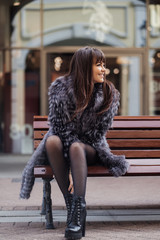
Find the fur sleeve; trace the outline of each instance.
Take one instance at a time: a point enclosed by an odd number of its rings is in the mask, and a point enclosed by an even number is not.
[[[49,112],[48,119],[52,128],[54,133],[59,136],[62,141],[66,151],[68,151],[69,147],[73,142],[78,141],[78,138],[76,132],[76,124],[75,119],[71,121],[71,113],[73,109],[72,109],[74,104],[73,103],[68,96],[68,94],[64,82],[59,82],[62,80],[58,81],[49,88]]]
[[[95,141],[93,145],[97,152],[99,158],[103,165],[109,169],[109,171],[113,176],[118,177],[125,174],[127,171],[129,167],[129,163],[125,160],[125,156],[123,155],[115,155],[111,153],[110,149],[105,136],[102,137],[102,138],[97,141]]]

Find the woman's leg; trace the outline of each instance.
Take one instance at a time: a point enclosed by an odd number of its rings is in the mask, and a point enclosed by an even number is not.
[[[64,196],[68,194],[69,180],[69,175],[67,163],[63,156],[63,146],[61,141],[59,137],[55,135],[48,137],[48,139],[46,141],[46,149],[48,157],[56,179],[60,189]]]
[[[77,196],[85,196],[86,189],[87,173],[87,165],[93,165],[96,161],[96,152],[94,148],[88,145],[82,143],[76,142],[72,144],[70,148],[70,158],[72,175],[74,188],[74,194]]]
[[[95,163],[96,159],[96,151],[91,147],[82,143],[76,142],[71,145],[70,150],[70,158],[72,175],[73,179],[74,191],[74,195],[69,222],[65,231],[65,237],[68,239],[79,239],[83,236],[85,236],[85,231],[86,213],[86,209],[85,194],[86,190],[87,170],[87,164],[91,165],[91,164]]]

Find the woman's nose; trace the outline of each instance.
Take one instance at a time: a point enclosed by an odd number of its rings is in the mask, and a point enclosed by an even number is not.
[[[101,71],[105,72],[105,66],[102,66]]]

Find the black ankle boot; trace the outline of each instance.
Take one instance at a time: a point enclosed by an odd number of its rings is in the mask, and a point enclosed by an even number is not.
[[[86,205],[84,197],[76,197],[76,195],[73,199],[72,207],[71,212],[71,216],[70,221],[65,231],[65,237],[68,239],[79,239],[85,236],[85,232],[86,214]]]
[[[73,199],[73,194],[69,193],[68,194],[64,196],[65,201],[67,210],[67,223],[66,221],[67,227],[69,223],[71,218],[71,210]]]

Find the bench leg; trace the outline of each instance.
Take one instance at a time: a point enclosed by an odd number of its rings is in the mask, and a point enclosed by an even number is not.
[[[43,179],[43,199],[42,208],[42,212],[45,213],[46,217],[46,229],[54,229],[53,221],[52,212],[52,208],[51,191],[51,186],[50,181],[53,179]]]
[[[46,215],[46,194],[45,185],[45,181],[43,178],[43,195],[42,204],[41,211],[41,215]]]

